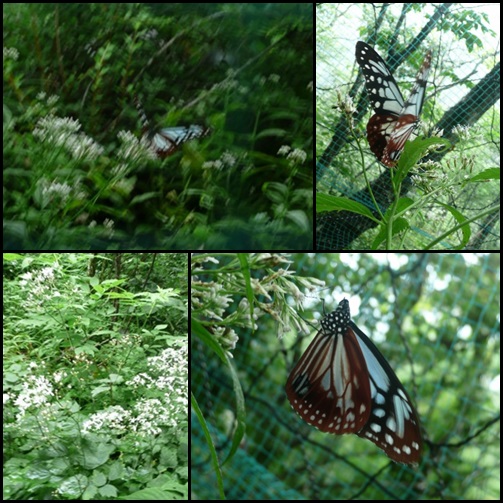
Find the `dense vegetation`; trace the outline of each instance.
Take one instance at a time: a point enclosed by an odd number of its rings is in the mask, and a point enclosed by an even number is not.
[[[188,417],[187,278],[187,257],[183,254],[4,254],[4,409],[3,414],[4,500],[45,500],[49,499],[88,500],[118,499],[127,496],[133,499],[188,499]]]
[[[111,249],[304,249],[312,242],[313,16],[311,4],[4,4],[4,249],[76,249]],[[148,145],[152,133],[167,126],[187,126],[193,124],[209,129],[210,135],[178,145],[172,154],[160,160]],[[144,132],[134,102],[136,94],[143,101],[152,129]]]

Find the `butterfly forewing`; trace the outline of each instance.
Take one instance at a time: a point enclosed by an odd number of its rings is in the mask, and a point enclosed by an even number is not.
[[[369,338],[351,321],[350,325],[357,335],[368,369],[370,383],[372,406],[371,414],[368,421],[362,430],[358,432],[359,437],[367,438],[384,450],[391,458],[398,462],[413,464],[419,461],[422,451],[422,439],[419,420],[414,407],[407,393],[389,364]]]
[[[321,329],[291,372],[286,385],[287,396],[294,410],[308,423],[325,432],[337,434],[354,433],[375,443],[392,459],[402,463],[415,464],[420,460],[422,441],[418,417],[408,395],[388,363],[369,339],[350,319],[349,304],[345,298],[336,309],[321,320]]]
[[[365,362],[359,345],[349,325],[349,317],[344,309],[339,309],[322,319],[321,329],[290,374],[286,387],[287,396],[295,411],[308,423],[325,432],[342,434],[357,432],[365,425],[370,413],[370,387],[366,372]]]
[[[356,58],[358,63],[361,68],[365,78],[365,84],[370,102],[376,113],[398,115],[401,111],[404,104],[404,100],[399,88],[393,76],[384,61],[374,49],[364,42],[357,42],[356,47]]]
[[[411,114],[417,117],[421,114],[427,82],[427,80],[430,70],[432,53],[429,50],[426,54],[420,69],[417,74],[414,86],[407,101],[405,102],[401,111],[400,110],[400,115],[404,115]]]

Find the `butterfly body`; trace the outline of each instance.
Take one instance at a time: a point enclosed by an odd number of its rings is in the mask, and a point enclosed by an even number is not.
[[[308,423],[327,433],[340,434],[354,433],[375,443],[394,461],[415,465],[421,457],[422,443],[419,419],[410,399],[395,373],[373,343],[350,319],[349,302],[344,298],[336,310],[323,318],[320,330],[290,374],[286,386],[287,396],[294,410]]]
[[[431,51],[428,51],[417,75],[416,80],[408,100],[405,101],[395,80],[384,61],[374,49],[364,42],[357,42],[356,47],[356,59],[363,72],[368,96],[375,113],[371,118],[367,126],[367,135],[371,150],[382,163],[389,167],[395,166],[407,140],[415,138],[414,132],[417,127],[424,100],[426,85],[431,63]]]

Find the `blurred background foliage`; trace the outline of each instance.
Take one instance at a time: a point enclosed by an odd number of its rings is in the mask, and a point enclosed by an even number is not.
[[[299,235],[310,242],[312,221],[312,147],[313,13],[311,4],[48,4],[4,4],[4,248],[68,248],[77,239],[88,248],[131,247],[197,248],[203,242],[205,247],[252,248],[299,248]],[[198,124],[212,128],[210,137],[181,147],[177,153],[161,162],[132,159],[131,151],[142,130],[132,98],[139,94],[153,127]],[[33,134],[43,120],[58,117],[73,121],[72,148],[48,146],[48,137]],[[57,137],[68,132],[60,123]]]

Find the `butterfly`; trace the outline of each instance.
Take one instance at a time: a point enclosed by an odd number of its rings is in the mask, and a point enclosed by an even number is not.
[[[289,375],[286,385],[286,394],[291,405],[304,421],[326,433],[341,434],[354,433],[375,443],[393,460],[400,463],[415,465],[419,462],[422,452],[422,436],[418,415],[406,391],[387,361],[368,337],[351,320],[348,300],[343,299],[335,310],[321,319],[321,328]]]
[[[405,101],[395,80],[384,61],[374,49],[364,42],[359,41],[356,45],[356,60],[361,68],[364,75],[368,96],[375,113],[370,119],[367,126],[367,136],[371,150],[382,163],[389,167],[395,166],[407,140],[415,137],[414,132],[418,125],[424,99],[426,85],[431,63],[431,51],[427,52],[417,76],[415,84],[407,101]]]
[[[159,158],[164,158],[172,154],[182,145],[190,140],[205,137],[210,133],[210,129],[199,125],[183,126],[178,126],[163,128],[156,131],[151,129],[150,124],[139,99],[136,95],[134,100],[142,123],[144,137],[146,137],[150,146]]]

